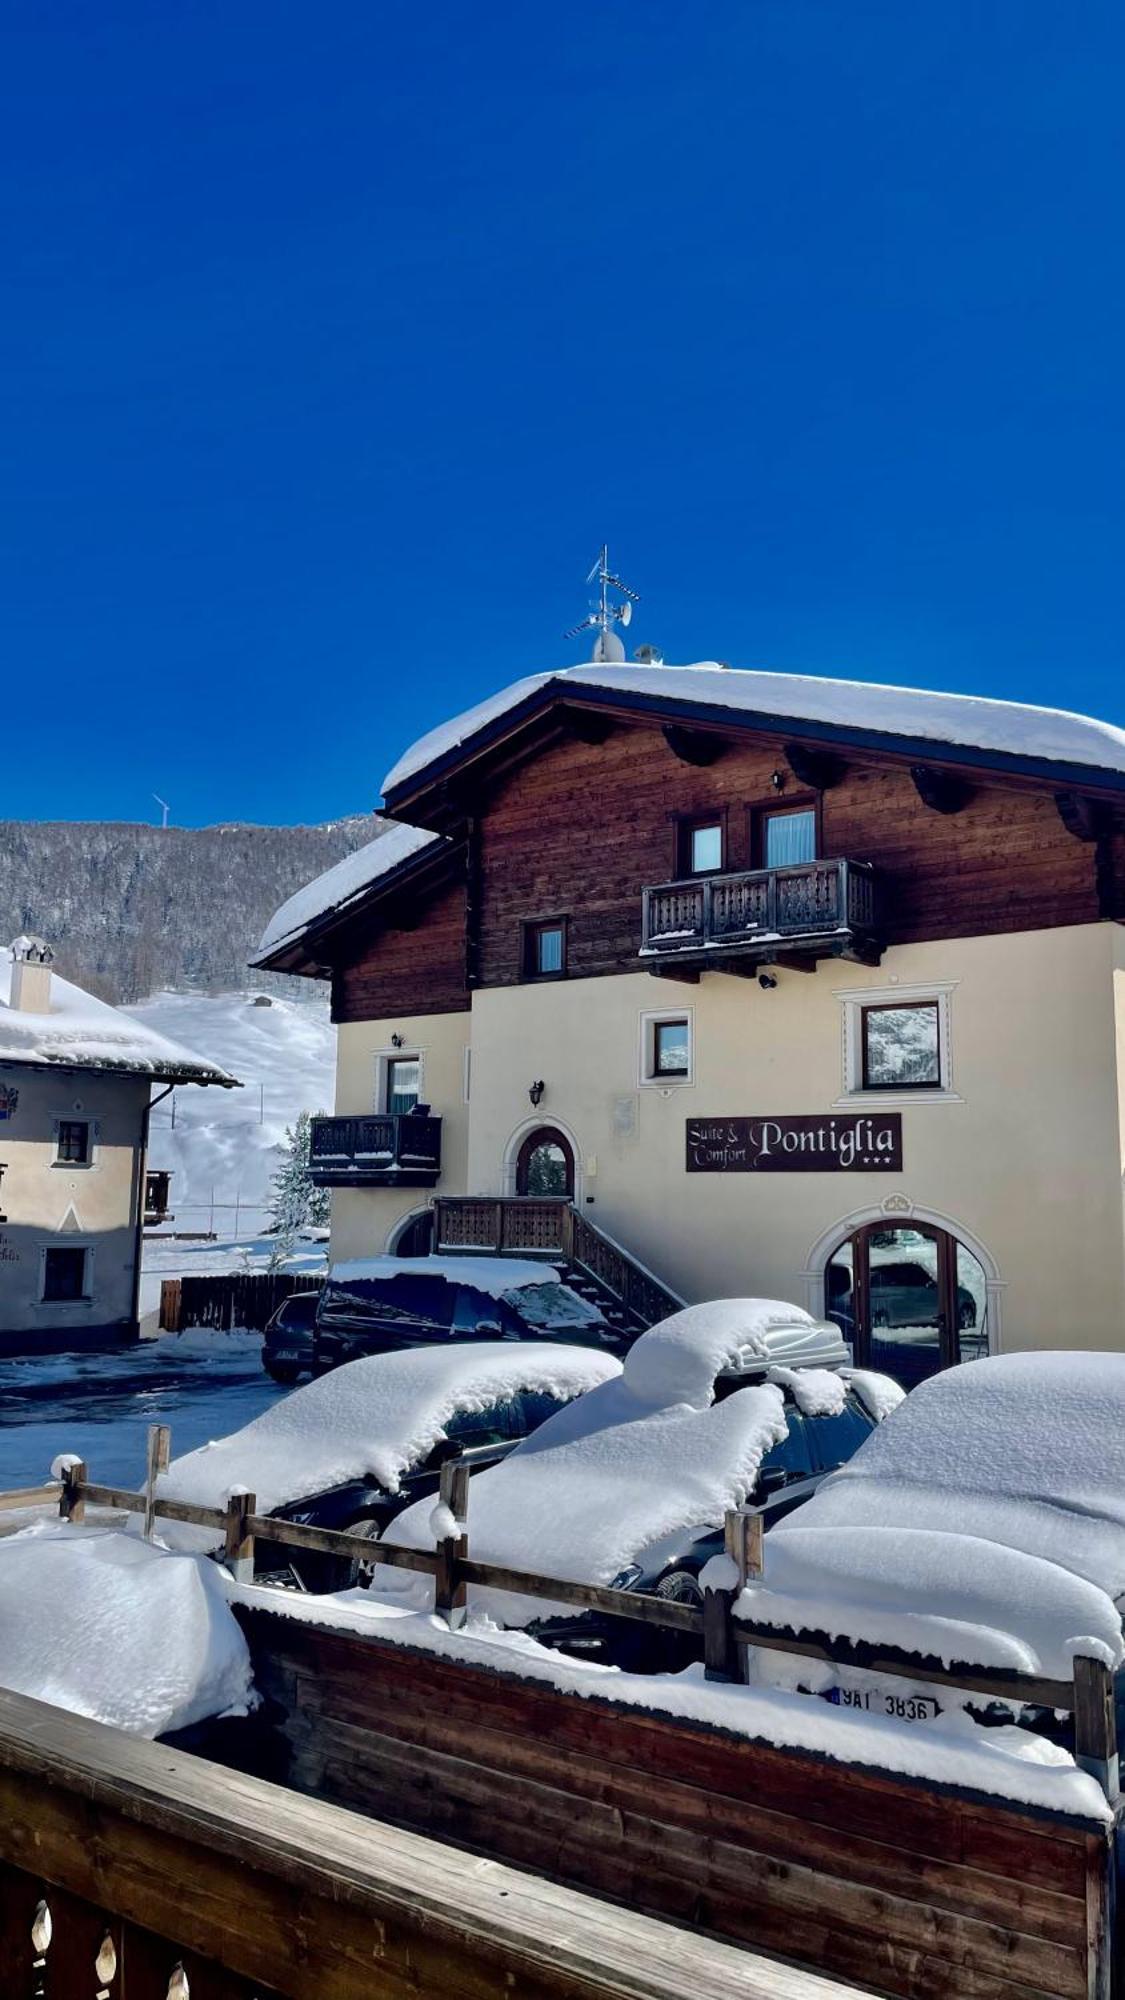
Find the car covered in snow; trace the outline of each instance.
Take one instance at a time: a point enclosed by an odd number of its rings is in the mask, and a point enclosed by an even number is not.
[[[625,1345],[619,1330],[609,1325],[598,1307],[563,1279],[556,1266],[524,1259],[465,1256],[409,1258],[377,1257],[333,1264],[320,1296],[316,1320],[314,1371],[318,1374],[364,1355],[421,1345],[475,1341],[560,1341],[618,1351]]]
[[[608,1353],[556,1343],[481,1342],[430,1346],[365,1357],[297,1389],[238,1431],[176,1459],[158,1483],[160,1495],[202,1506],[223,1507],[233,1490],[253,1492],[258,1512],[324,1528],[359,1532],[374,1539],[411,1502],[421,1501],[431,1512],[442,1464],[455,1457],[475,1472],[493,1465],[571,1402],[620,1373],[620,1363]],[[318,1592],[346,1587],[357,1580],[359,1564],[259,1540],[255,1563],[262,1572]],[[179,1544],[199,1548],[208,1531],[191,1528],[174,1531]]]
[[[310,1290],[291,1294],[282,1301],[267,1323],[263,1333],[262,1363],[265,1370],[277,1383],[285,1385],[295,1384],[303,1374],[313,1373],[314,1341],[318,1291]]]
[[[650,1329],[633,1344],[619,1373],[558,1414],[473,1485],[469,1514],[470,1547],[476,1560],[543,1575],[680,1597],[696,1597],[701,1568],[721,1545],[725,1512],[747,1503],[760,1504],[770,1525],[814,1492],[825,1474],[848,1459],[901,1401],[903,1392],[887,1378],[851,1368],[840,1330],[783,1301],[718,1300],[685,1309]],[[669,1649],[655,1629],[593,1614],[565,1615],[542,1601],[474,1588],[469,1600],[505,1626],[524,1626],[551,1645],[642,1669],[669,1665]],[[426,1585],[400,1571],[375,1568],[372,1585],[382,1596],[422,1606]],[[423,1548],[434,1541],[427,1508],[414,1506],[397,1517],[392,1539]]]

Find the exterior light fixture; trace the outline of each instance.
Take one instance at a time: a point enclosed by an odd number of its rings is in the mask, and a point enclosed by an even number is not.
[[[786,773],[779,768],[775,768],[771,776],[771,784],[773,789],[779,793],[784,789],[786,782]]]
[[[545,1090],[545,1084],[543,1080],[537,1080],[532,1083],[528,1091],[529,1099],[533,1107],[537,1108],[543,1097]]]
[[[392,1033],[390,1038],[391,1044],[396,1049],[401,1048],[404,1044],[404,1037],[398,1033]]]
[[[772,990],[776,989],[778,982],[776,975],[768,971],[761,971],[758,976],[758,982],[760,987],[764,990]]]

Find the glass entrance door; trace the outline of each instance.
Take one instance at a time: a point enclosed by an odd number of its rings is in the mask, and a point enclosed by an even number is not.
[[[887,1374],[908,1389],[940,1369],[988,1354],[987,1285],[979,1260],[950,1233],[922,1223],[894,1225],[877,1222],[854,1233],[833,1254],[826,1271],[826,1310],[852,1344],[858,1362]]]

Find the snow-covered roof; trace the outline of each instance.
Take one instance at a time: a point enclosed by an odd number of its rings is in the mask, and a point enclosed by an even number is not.
[[[1063,1677],[1076,1651],[1119,1664],[1125,1656],[1118,1603],[1125,1595],[1125,1354],[1055,1352],[995,1357],[962,1365],[921,1384],[851,1460],[768,1538],[764,1579],[743,1600],[748,1614],[763,1622],[891,1643],[944,1660],[1006,1666]]]
[[[114,1071],[174,1081],[237,1087],[237,1078],[52,972],[48,1013],[34,1013],[9,1006],[12,965],[9,952],[0,950],[0,1063]]]
[[[258,944],[254,964],[302,937],[307,931],[327,917],[343,913],[377,883],[392,875],[424,850],[450,844],[438,835],[406,825],[393,825],[375,839],[344,858],[291,896],[273,915]]]
[[[248,1646],[228,1604],[229,1579],[210,1561],[172,1551],[115,1530],[41,1523],[0,1542],[0,1686],[150,1739],[223,1712],[244,1710],[251,1696],[252,1678]]]
[[[201,1505],[222,1506],[235,1485],[253,1491],[260,1511],[268,1511],[351,1480],[367,1477],[394,1493],[404,1473],[424,1459],[445,1434],[445,1426],[457,1412],[481,1410],[524,1389],[573,1398],[619,1374],[620,1364],[606,1353],[554,1343],[475,1342],[418,1348],[363,1358],[347,1364],[294,1392],[237,1432],[177,1459],[159,1482],[162,1493]]]
[[[560,696],[589,690],[602,695],[642,696],[667,708],[714,709],[719,721],[724,711],[765,727],[804,724],[964,748],[1125,775],[1125,731],[1109,723],[1062,710],[981,697],[788,673],[729,669],[714,661],[676,667],[590,664],[530,676],[515,683],[419,738],[383,778],[383,793],[388,796],[547,687],[556,687]]]

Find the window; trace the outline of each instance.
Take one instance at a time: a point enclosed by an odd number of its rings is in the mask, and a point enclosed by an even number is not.
[[[70,1164],[89,1164],[89,1125],[85,1121],[63,1120],[58,1125],[56,1160]]]
[[[719,872],[724,866],[725,837],[722,816],[709,816],[705,818],[678,818],[676,822],[675,856],[674,867],[677,878]]]
[[[523,969],[525,979],[547,979],[564,977],[566,970],[566,919],[556,918],[528,923],[524,927]]]
[[[409,1114],[419,1101],[421,1091],[421,1062],[418,1056],[389,1058],[386,1064],[386,1095],[385,1108],[388,1114]]]
[[[521,1196],[574,1198],[574,1158],[572,1149],[562,1133],[551,1127],[538,1127],[528,1134],[519,1150],[516,1171],[516,1193]]]
[[[653,1041],[651,1075],[657,1078],[666,1076],[683,1078],[689,1074],[689,1025],[686,1018],[671,1020],[654,1021],[652,1028]]]
[[[817,857],[816,807],[809,805],[800,807],[766,811],[759,816],[760,866],[769,869],[808,862]]]
[[[68,1246],[47,1248],[44,1261],[43,1300],[49,1302],[79,1301],[85,1298],[87,1250]]]
[[[895,1003],[862,1007],[862,1087],[866,1090],[937,1088],[942,1087],[939,1012],[937,1001]]]

